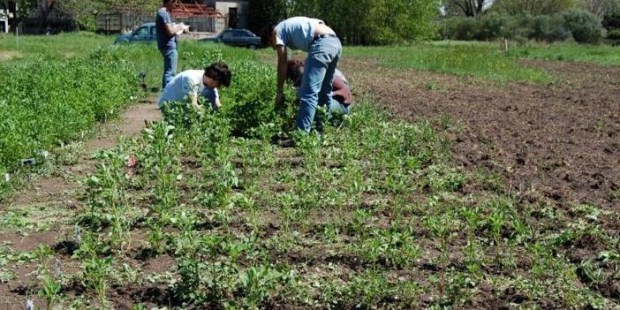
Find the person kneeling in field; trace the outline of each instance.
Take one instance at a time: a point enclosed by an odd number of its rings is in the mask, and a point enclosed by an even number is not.
[[[332,80],[332,97],[334,100],[329,100],[328,112],[331,114],[338,114],[349,115],[349,108],[352,102],[353,98],[347,79],[341,71],[336,68]],[[297,97],[300,98],[300,87],[302,83],[302,79],[304,74],[304,61],[300,60],[289,60],[287,63],[287,80],[292,82],[297,91]]]
[[[222,86],[230,86],[232,74],[227,65],[222,62],[218,62],[212,64],[203,70],[186,70],[176,75],[167,85],[164,89],[157,103],[160,108],[168,102],[173,101],[182,101],[188,96],[191,106],[201,113],[204,107],[198,104],[198,96],[205,98],[211,105],[212,109],[216,111],[222,106],[219,97],[218,89]]]

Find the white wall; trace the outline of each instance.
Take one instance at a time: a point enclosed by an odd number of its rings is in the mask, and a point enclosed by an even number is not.
[[[216,1],[216,10],[227,18],[228,18],[229,8],[237,8],[237,16],[238,22],[237,24],[238,28],[247,28],[247,21],[248,11],[249,5],[247,1]]]
[[[4,32],[7,33],[8,33],[8,18],[12,17],[12,13],[8,12],[3,11],[5,10],[0,10],[0,24],[3,24],[4,26]]]

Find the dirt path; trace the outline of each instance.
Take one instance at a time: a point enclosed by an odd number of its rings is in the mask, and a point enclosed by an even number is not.
[[[523,65],[543,68],[562,79],[555,85],[535,85],[515,83],[503,86],[441,74],[384,68],[367,59],[347,58],[341,65],[356,88],[367,92],[397,117],[412,120],[430,119],[434,120],[449,119],[450,124],[461,128],[452,132],[450,144],[453,152],[462,165],[476,169],[483,168],[502,175],[511,191],[523,200],[546,200],[564,205],[583,203],[620,211],[620,67],[605,67],[589,64],[564,62],[523,61]]]
[[[115,147],[120,136],[133,137],[140,133],[146,121],[155,121],[161,119],[161,113],[154,104],[155,98],[150,98],[126,109],[117,121],[110,122],[101,126],[98,130],[99,134],[95,138],[85,141],[81,156],[77,164],[60,168],[62,176],[55,176],[38,179],[28,188],[14,195],[8,203],[11,207],[23,206],[40,203],[50,203],[71,204],[76,203],[76,192],[79,192],[81,180],[94,170],[94,161],[90,158],[94,152],[103,149],[109,149]]]

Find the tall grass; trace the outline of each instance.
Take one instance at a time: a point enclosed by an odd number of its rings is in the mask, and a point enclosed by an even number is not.
[[[0,51],[10,51],[16,53],[16,58],[31,57],[58,58],[69,58],[87,55],[95,49],[108,46],[112,44],[114,39],[112,36],[107,36],[84,32],[77,33],[66,33],[57,35],[43,36],[41,35],[29,36],[0,35]]]
[[[552,78],[548,73],[542,70],[520,66],[514,57],[509,57],[495,45],[485,44],[446,44],[442,45],[425,43],[409,46],[400,46],[384,48],[350,47],[345,50],[346,56],[359,56],[376,58],[380,65],[397,68],[412,68],[418,70],[445,73],[460,76],[467,76],[500,82],[508,82],[515,81],[519,82],[546,83],[550,82]]]
[[[620,48],[607,45],[586,45],[570,44],[555,44],[551,45],[543,44],[539,44],[524,46],[518,46],[510,49],[508,55],[512,57],[518,57],[556,61],[571,61],[597,64],[602,65],[620,66]]]

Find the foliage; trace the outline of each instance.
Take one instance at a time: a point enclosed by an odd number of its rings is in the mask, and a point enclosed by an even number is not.
[[[350,0],[296,0],[291,2],[291,15],[300,15],[316,17],[322,19],[336,31],[344,42],[350,44],[361,44],[370,45],[399,43],[404,41],[423,40],[433,37],[435,32],[432,22],[438,13],[439,0],[428,1],[420,0],[405,1],[371,0],[354,1]]]
[[[521,81],[535,83],[547,83],[553,79],[549,74],[542,70],[519,66],[514,58],[508,57],[494,44],[484,44],[461,42],[437,42],[439,43],[419,44],[409,47],[395,47],[388,49],[384,49],[379,57],[372,48],[361,47],[349,48],[346,53],[351,56],[378,57],[380,64],[396,68],[414,68],[418,70],[448,73],[460,76],[467,76],[500,82],[515,81]]]
[[[534,15],[550,15],[560,13],[576,6],[577,0],[542,0],[538,1],[524,0],[498,0],[493,4],[493,9],[501,13],[512,15],[521,15],[525,14]]]
[[[107,61],[104,56],[109,51],[101,50],[91,58],[51,61],[41,58],[0,64],[1,70],[5,73],[0,78],[2,96],[0,100],[0,116],[3,120],[0,129],[3,133],[0,137],[0,171],[13,171],[19,167],[21,159],[35,157],[43,150],[49,150],[57,145],[83,137],[84,131],[88,129],[97,121],[103,122],[114,116],[136,91],[136,76],[131,66],[125,62]]]
[[[564,24],[568,31],[570,31],[576,42],[583,43],[597,43],[601,38],[602,27],[600,20],[590,13],[583,10],[571,10],[563,13]]]
[[[443,20],[441,24],[441,34],[444,39],[469,40],[493,40],[502,39],[531,40],[549,42],[563,41],[573,37],[578,43],[593,43],[598,41],[602,29],[598,20],[588,12],[581,10],[571,10],[562,14],[550,15],[525,15],[511,16],[495,14],[490,14],[477,18],[454,18]]]
[[[620,9],[620,1],[616,0],[580,0],[580,4],[579,7],[584,9],[596,16],[599,19],[611,14],[616,10]]]
[[[618,299],[603,287],[616,282],[620,258],[616,231],[610,226],[617,214],[587,205],[557,205],[552,202],[532,202],[502,191],[502,184],[480,187],[484,177],[472,174],[451,157],[447,138],[455,133],[446,119],[440,127],[427,121],[407,122],[396,119],[362,96],[339,127],[326,126],[323,134],[298,136],[296,148],[280,148],[268,140],[233,136],[231,124],[247,102],[254,98],[241,96],[242,89],[257,91],[250,83],[273,89],[275,71],[258,62],[254,52],[187,44],[183,49],[184,65],[199,66],[222,59],[234,69],[233,87],[221,91],[227,96],[222,113],[193,113],[188,110],[171,110],[167,120],[150,124],[139,136],[96,154],[96,166],[84,182],[82,205],[60,219],[53,233],[65,238],[54,246],[22,251],[12,250],[9,243],[0,246],[0,277],[24,286],[25,295],[37,290],[49,307],[61,309],[122,308],[133,301],[157,308],[186,309],[200,308],[233,309],[292,308],[351,309],[419,309],[484,308],[480,298],[489,296],[500,306],[563,309],[584,308],[617,309]],[[381,59],[386,66],[443,70],[451,74],[493,77],[491,71],[509,80],[518,71],[513,60],[520,55],[498,52],[495,44],[453,42],[387,48],[349,47],[348,55],[368,59]],[[105,63],[154,61],[159,55],[141,47],[101,50],[93,58]],[[272,116],[272,91],[258,92],[252,113]],[[264,122],[287,123],[291,115],[283,113],[257,124],[259,137],[270,130]],[[61,277],[59,264],[52,275],[50,266],[58,254],[72,278]],[[605,51],[599,46],[563,46],[578,53]],[[14,271],[36,269],[37,278]],[[489,287],[502,288],[498,295],[487,291]],[[128,158],[135,157],[136,166],[127,167]],[[68,91],[76,85],[53,85]],[[475,66],[487,62],[491,63],[478,72]],[[559,47],[546,45],[539,50],[552,50]],[[146,309],[146,305],[135,305],[132,309]],[[72,257],[63,253],[71,247]]]
[[[260,34],[264,27],[272,23],[285,19],[287,15],[287,4],[285,0],[274,0],[270,1],[256,0],[252,0],[249,2],[248,17],[248,29],[257,34]]]
[[[603,26],[607,29],[609,30],[616,29],[620,28],[620,5],[619,8],[610,13],[605,15],[602,21]]]
[[[493,0],[443,0],[443,8],[447,16],[463,16],[472,17],[476,16],[481,15],[493,4]]]

